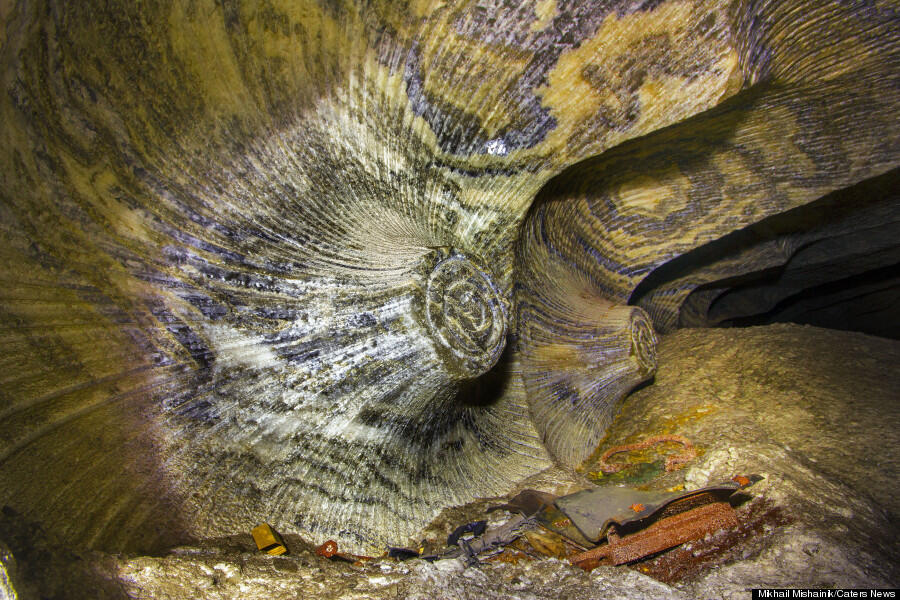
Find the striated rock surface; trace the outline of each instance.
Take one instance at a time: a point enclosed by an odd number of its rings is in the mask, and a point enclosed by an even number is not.
[[[744,598],[751,587],[896,587],[900,579],[897,549],[897,492],[900,407],[896,397],[900,343],[870,336],[794,325],[777,325],[746,329],[684,330],[662,337],[659,347],[660,367],[654,383],[630,395],[599,450],[665,432],[688,436],[699,448],[700,456],[681,470],[665,473],[662,466],[667,449],[662,447],[616,458],[632,465],[620,474],[598,478],[589,461],[584,477],[600,485],[623,483],[661,488],[682,484],[689,490],[740,474],[758,473],[766,478],[749,489],[750,500],[737,506],[741,530],[724,532],[627,567],[603,567],[588,574],[556,559],[491,565],[466,570],[454,559],[431,564],[415,560],[401,563],[385,559],[358,566],[316,557],[303,542],[290,537],[291,555],[267,557],[255,552],[248,534],[183,548],[160,556],[106,555],[96,552],[70,552],[42,541],[45,533],[22,526],[21,520],[4,520],[0,534],[16,557],[19,591],[77,597],[86,581],[108,597],[198,598],[265,598],[275,593],[308,597],[360,599],[425,598]],[[460,523],[483,517],[484,502],[448,512],[429,529],[437,540]],[[548,471],[543,483],[549,490],[572,491],[566,478]]]
[[[179,544],[232,535],[266,519],[282,531],[371,553],[415,534],[445,508],[500,494],[555,463],[574,467],[591,453],[628,390],[651,377],[657,367],[655,330],[671,331],[682,304],[704,277],[638,289],[654,271],[720,237],[898,167],[897,82],[900,52],[895,3],[718,0],[492,1],[173,0],[155,3],[0,0],[0,344],[0,501],[69,545],[109,551],[160,552]],[[728,264],[735,273],[749,268],[750,259]]]

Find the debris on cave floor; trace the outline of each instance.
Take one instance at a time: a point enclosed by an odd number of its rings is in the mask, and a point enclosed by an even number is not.
[[[594,543],[598,542],[611,526],[623,530],[632,525],[641,525],[662,512],[667,512],[666,516],[692,509],[711,502],[726,500],[737,491],[759,481],[759,477],[736,476],[733,480],[689,491],[653,491],[621,486],[606,486],[589,489],[556,499],[555,504],[572,522],[584,538]],[[684,507],[679,510],[672,510],[676,507]],[[743,486],[739,481],[746,482]]]
[[[109,592],[101,598],[150,597],[195,598],[261,598],[276,595],[340,598],[500,598],[523,594],[536,598],[686,598],[679,591],[633,568],[600,566],[589,573],[568,563],[573,555],[586,550],[564,536],[542,528],[535,515],[549,505],[543,502],[527,505],[528,515],[499,508],[485,513],[484,528],[468,523],[458,526],[450,539],[427,541],[433,545],[445,545],[449,540],[473,548],[492,546],[475,564],[467,564],[465,551],[430,561],[399,555],[363,559],[342,552],[333,541],[316,547],[293,535],[285,535],[283,540],[290,552],[276,556],[261,552],[249,533],[199,542],[195,545],[175,548],[161,556],[111,556],[93,552],[67,552],[65,562],[52,561],[55,570],[46,572],[49,580],[40,582],[40,589],[58,590],[74,572],[91,573]],[[53,543],[41,541],[43,534],[30,529],[22,535],[45,551]],[[507,504],[522,505],[525,497],[510,499]],[[110,591],[113,586],[121,591],[121,595]],[[705,549],[705,559],[713,550]]]
[[[897,483],[900,479],[900,409],[896,391],[900,385],[900,342],[854,333],[783,324],[743,329],[680,330],[661,338],[658,349],[660,365],[653,384],[636,391],[627,399],[592,459],[583,466],[587,479],[598,485],[624,484],[650,490],[700,487],[735,473],[758,473],[765,478],[753,487],[753,500],[738,508],[740,526],[726,535],[692,542],[636,564],[635,568],[698,596],[743,597],[747,587],[895,587],[900,581],[900,553],[896,544],[900,506]],[[680,445],[665,443],[614,457],[628,467],[610,475],[602,471],[597,460],[609,450],[660,435],[676,435],[691,440],[699,455],[681,469],[669,472],[664,469],[665,456],[681,450]]]
[[[417,548],[390,548],[378,559],[341,554],[335,541],[329,541],[316,548],[315,553],[321,557],[339,559],[359,565],[362,560],[395,559],[401,561],[419,559],[431,562],[454,561],[463,569],[482,566],[486,562],[515,564],[549,557],[567,561],[589,572],[602,564],[617,565],[632,563],[690,541],[695,541],[738,526],[738,520],[727,499],[761,478],[739,476],[730,481],[691,491],[658,492],[611,486],[589,489],[559,497],[535,490],[524,490],[503,504],[487,507],[489,514],[503,508],[501,520],[494,518],[489,527],[487,518],[458,525],[448,536],[443,550],[425,555],[424,549],[440,546],[435,540],[422,540]]]
[[[744,489],[760,478],[738,476],[732,481],[691,491],[669,492],[657,492],[615,487],[595,488],[556,501],[557,505],[574,523],[582,535],[596,543],[605,537],[606,541],[592,549],[570,558],[571,562],[588,570],[595,568],[604,562],[615,565],[629,563],[696,539],[738,526],[738,520],[728,498],[738,490]]]
[[[602,564],[617,565],[632,563],[686,542],[693,541],[737,526],[737,519],[727,499],[760,478],[736,477],[734,480],[692,491],[658,492],[611,486],[583,490],[562,496],[529,489],[523,490],[502,504],[484,507],[485,518],[457,525],[442,544],[435,539],[423,539],[414,547],[389,547],[381,557],[358,556],[342,551],[333,539],[315,547],[312,553],[319,559],[327,559],[334,565],[361,567],[368,561],[381,565],[416,559],[437,564],[439,569],[459,569],[480,568],[487,564],[515,564],[533,562],[549,558],[567,561],[587,571],[595,569]],[[284,555],[284,545],[278,533],[263,523],[251,532],[259,552],[270,554],[273,547]],[[310,547],[306,545],[298,549],[298,554],[310,554]]]
[[[614,565],[621,565],[635,561],[690,541],[725,530],[737,527],[738,523],[732,507],[726,502],[711,502],[702,506],[669,516],[661,518],[648,527],[628,535],[622,535],[617,526],[611,525],[606,533],[606,543],[571,558],[571,563],[590,571],[605,562]]]
[[[723,529],[634,563],[628,566],[664,583],[675,584],[694,580],[717,566],[747,558],[758,551],[759,540],[792,523],[793,519],[787,515],[785,511],[764,498],[755,498],[736,511],[739,515],[737,526]]]
[[[280,535],[274,531],[268,523],[262,523],[251,530],[251,534],[258,549],[262,552],[272,555],[278,555],[285,554],[287,550]]]

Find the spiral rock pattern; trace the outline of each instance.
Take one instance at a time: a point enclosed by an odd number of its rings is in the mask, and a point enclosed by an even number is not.
[[[508,303],[486,272],[464,256],[454,255],[439,261],[429,276],[426,291],[426,315],[429,328],[438,344],[438,352],[444,359],[449,370],[461,378],[472,378],[484,373],[496,363],[504,348],[507,329]]]

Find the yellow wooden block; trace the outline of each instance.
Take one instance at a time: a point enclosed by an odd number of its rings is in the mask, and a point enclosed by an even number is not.
[[[280,536],[266,523],[262,523],[252,529],[251,534],[259,550],[271,555],[278,555],[285,554],[287,550]]]

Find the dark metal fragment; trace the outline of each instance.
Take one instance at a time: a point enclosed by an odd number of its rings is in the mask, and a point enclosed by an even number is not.
[[[586,539],[595,543],[601,540],[610,524],[625,525],[650,518],[668,505],[678,500],[703,494],[712,494],[721,499],[729,497],[742,486],[736,482],[730,481],[696,490],[675,492],[653,491],[642,491],[631,488],[610,486],[594,488],[559,498],[555,501],[555,505],[568,517]]]

